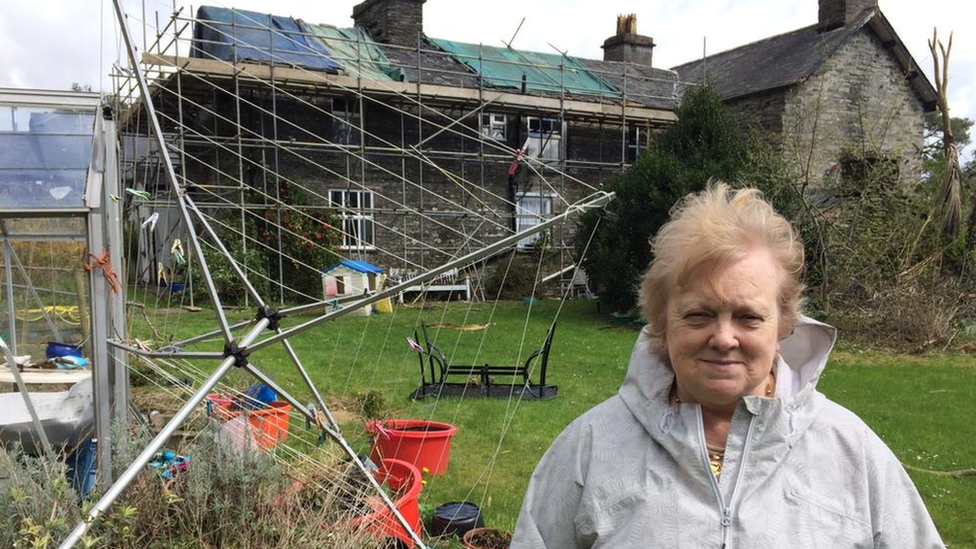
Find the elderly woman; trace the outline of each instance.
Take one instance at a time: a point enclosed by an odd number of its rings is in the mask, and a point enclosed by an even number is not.
[[[840,548],[927,548],[944,546],[917,492],[896,457],[862,421],[815,389],[835,338],[835,329],[801,315],[803,250],[791,227],[754,189],[734,191],[720,184],[686,198],[652,242],[654,258],[642,282],[640,301],[649,324],[638,337],[625,381],[618,394],[579,417],[557,438],[532,475],[511,548]]]

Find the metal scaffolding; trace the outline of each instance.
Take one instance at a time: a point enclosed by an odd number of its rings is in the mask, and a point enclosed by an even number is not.
[[[140,50],[133,43],[120,1],[114,0],[129,63],[113,69],[122,151],[118,165],[124,188],[114,199],[126,204],[127,219],[112,220],[136,234],[127,276],[138,296],[173,294],[184,275],[192,307],[195,284],[216,317],[215,330],[156,347],[124,335],[99,334],[123,369],[129,358],[155,367],[193,372],[197,383],[174,416],[126,468],[60,546],[72,548],[228,373],[237,369],[272,388],[360,469],[414,544],[425,547],[343,435],[289,339],[405,291],[469,270],[474,273],[504,250],[530,249],[541,261],[548,246],[554,275],[537,279],[564,280],[559,292],[565,298],[578,270],[572,259],[574,230],[566,222],[614,198],[600,189],[601,182],[625,169],[647,143],[648,135],[674,120],[675,78],[634,73],[628,64],[603,63],[601,78],[622,83],[611,93],[592,93],[567,86],[568,56],[562,51],[557,90],[538,91],[492,87],[448,53],[431,47],[419,35],[416,48],[383,47],[408,77],[401,81],[363,78],[360,57],[340,59],[357,67],[354,76],[312,70],[278,59],[271,39],[268,63],[207,56],[192,28],[212,24],[176,10],[168,22],[142,34],[155,37]],[[388,283],[339,298],[294,282],[302,275],[320,276],[320,258],[368,260],[400,273]],[[263,350],[281,345],[316,404],[307,406],[265,374],[259,365]],[[225,288],[214,277],[217,264],[240,285],[243,304],[256,312],[251,320],[232,324],[223,310]],[[221,342],[223,351],[201,350],[195,346],[214,338]],[[239,30],[279,32],[259,25],[238,26],[235,17],[231,35]],[[203,360],[215,367],[198,368],[192,362]],[[142,304],[135,304],[154,332]],[[518,68],[532,65],[525,60],[511,62]],[[362,51],[361,37],[348,41]],[[319,235],[327,232],[335,238],[331,244]]]

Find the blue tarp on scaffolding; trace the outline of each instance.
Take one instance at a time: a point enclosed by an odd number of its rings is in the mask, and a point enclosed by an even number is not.
[[[199,58],[285,64],[332,72],[337,72],[341,67],[319,41],[309,36],[310,31],[305,23],[295,18],[202,5],[197,11],[191,56]]]

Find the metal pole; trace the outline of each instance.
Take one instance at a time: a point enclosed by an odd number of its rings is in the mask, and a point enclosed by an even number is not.
[[[138,356],[152,358],[187,359],[224,359],[224,354],[220,352],[184,351],[185,352],[167,351],[148,351],[138,347],[134,347],[124,342],[111,339],[107,343],[112,347],[129,352]]]
[[[210,339],[220,335],[220,329],[207,332],[187,339],[174,342],[160,348],[160,353],[168,349],[173,349],[173,352],[166,352],[165,356],[176,358],[190,358],[181,352],[176,352],[182,347]],[[301,306],[301,311],[305,311],[317,308],[342,305],[361,299],[361,296],[355,295],[328,300],[322,300],[306,306]],[[230,327],[232,331],[248,325],[252,323],[253,319],[233,323]],[[293,308],[286,308],[279,311],[283,316],[296,312],[301,312]],[[206,356],[198,356],[193,358],[214,358],[213,353],[207,353]]]
[[[123,238],[122,202],[109,198],[113,196],[123,196],[118,167],[116,123],[110,110],[103,123],[105,154],[105,170],[103,180],[103,200],[108,240],[108,249],[111,250],[110,259],[113,270],[118,274],[121,288],[119,293],[111,293],[110,298],[111,305],[110,314],[111,329],[108,337],[125,339],[127,335],[125,308],[127,281],[123,259],[125,248]],[[124,351],[111,350],[112,360],[113,404],[112,417],[123,424],[127,424],[129,385],[127,362],[128,356]]]
[[[4,246],[3,254],[4,256],[5,278],[5,288],[8,313],[9,337],[11,341],[10,346],[14,355],[17,355],[17,342],[16,321],[13,290],[13,282],[11,265],[9,248],[9,244]]]
[[[48,438],[34,407],[32,401],[20,374],[14,359],[14,354],[6,344],[2,338],[0,338],[0,346],[6,359],[9,368],[14,378],[19,391],[22,395],[25,405],[32,420],[33,425],[39,436],[45,452],[48,456],[53,456],[53,450]]]
[[[331,412],[326,405],[324,400],[294,350],[288,339],[281,340],[289,356],[295,365],[307,386],[308,386],[321,409],[326,416],[332,429],[339,433],[340,430],[339,426]],[[280,327],[276,333],[281,333]]]
[[[133,461],[106,492],[93,506],[86,517],[75,527],[59,547],[59,549],[71,549],[84,535],[101,513],[105,512],[125,489],[145,467],[154,456],[213,388],[235,364],[236,360],[235,356],[227,356],[217,369],[201,386],[138,456]],[[241,346],[246,346],[256,338],[268,325],[268,319],[261,319],[241,342]]]
[[[101,489],[106,489],[111,484],[112,434],[112,366],[108,355],[109,291],[105,276],[93,270],[88,274],[89,300],[91,319],[91,350],[95,413],[95,435],[97,442],[97,457],[98,479]],[[99,115],[95,121],[91,168],[87,184],[87,204],[90,209],[86,219],[87,237],[87,251],[91,257],[101,257],[107,252],[104,228],[105,221],[103,205],[104,181],[104,159],[103,118]]]
[[[139,68],[140,64],[137,53],[132,43],[126,22],[126,16],[120,0],[113,0],[120,27],[121,33],[125,43],[128,56],[142,96],[142,102],[147,112],[147,121],[151,124],[157,147],[171,184],[174,188],[181,216],[189,234],[192,247],[201,270],[225,341],[229,343],[233,341],[233,337],[228,326],[228,322],[224,313],[218,293],[212,279],[185,202],[185,190],[180,184],[176,176],[175,172],[152,101],[152,96],[144,77]]]

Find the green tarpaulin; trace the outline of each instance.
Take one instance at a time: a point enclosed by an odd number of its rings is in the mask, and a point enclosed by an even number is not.
[[[325,25],[307,24],[310,29],[314,39],[318,40],[331,53],[332,59],[340,63],[345,74],[354,77],[360,77],[370,80],[403,80],[401,68],[391,66],[387,57],[370,38],[367,33],[358,27],[342,29]]]
[[[482,76],[486,85],[497,87],[522,88],[524,78],[525,90],[558,92],[562,88],[571,93],[619,96],[619,90],[591,71],[581,62],[573,57],[517,50],[509,48],[486,46],[456,42],[448,40],[429,38],[432,43]]]

